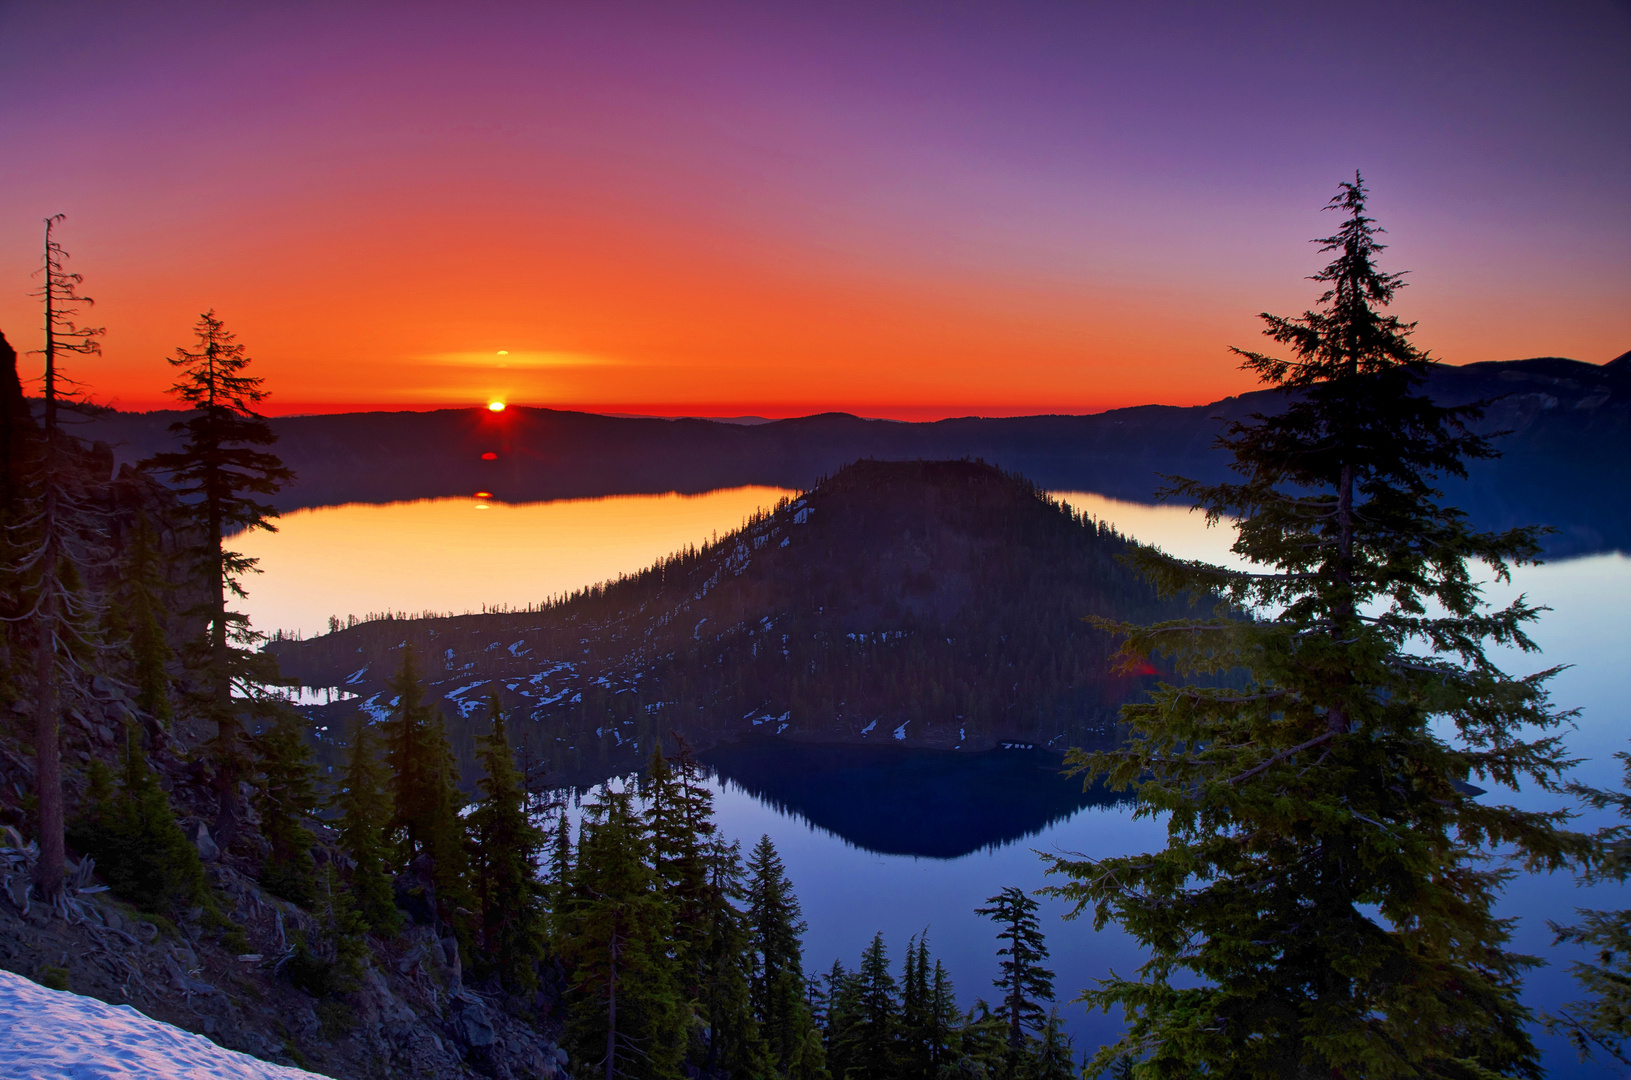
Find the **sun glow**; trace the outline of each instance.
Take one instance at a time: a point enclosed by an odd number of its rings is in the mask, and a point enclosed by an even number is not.
[[[506,406],[505,402],[501,401],[492,401],[487,405],[488,410],[494,412],[501,412],[505,410]]]

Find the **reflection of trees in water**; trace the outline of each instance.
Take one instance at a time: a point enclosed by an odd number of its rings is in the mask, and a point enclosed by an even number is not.
[[[1020,841],[1088,806],[1128,802],[1129,792],[1083,791],[1080,780],[1062,776],[1059,756],[1038,750],[996,750],[977,754],[880,746],[814,745],[763,739],[721,745],[700,758],[722,778],[784,813],[797,816],[855,846],[878,853],[948,859]]]

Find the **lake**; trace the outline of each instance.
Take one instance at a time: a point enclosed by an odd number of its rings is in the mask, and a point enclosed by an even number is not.
[[[965,1005],[990,994],[996,970],[994,927],[971,912],[1005,885],[1033,889],[1046,883],[1036,851],[1075,851],[1098,857],[1159,847],[1165,834],[1159,821],[1133,821],[1128,805],[1100,793],[1087,795],[1045,773],[1025,753],[957,756],[883,748],[883,757],[844,750],[794,760],[783,747],[744,747],[711,759],[718,823],[746,849],[763,833],[776,842],[805,909],[807,969],[825,971],[836,957],[852,967],[875,931],[882,931],[897,962],[909,936],[928,930],[932,951],[946,961]],[[330,618],[384,611],[458,612],[532,603],[642,567],[662,555],[734,529],[751,513],[793,493],[763,487],[730,489],[694,496],[650,495],[516,505],[469,498],[303,510],[282,517],[279,533],[238,537],[236,547],[260,559],[264,574],[250,580],[247,609],[257,629],[320,633]],[[1612,756],[1631,736],[1621,678],[1631,644],[1631,557],[1601,553],[1519,570],[1512,584],[1488,590],[1495,603],[1521,592],[1552,609],[1532,632],[1541,654],[1499,656],[1513,673],[1569,663],[1551,684],[1556,705],[1581,710],[1569,748],[1584,760],[1575,775],[1593,785],[1617,785],[1620,771]],[[1625,907],[1621,888],[1578,889],[1569,875],[1521,875],[1506,888],[1501,911],[1518,919],[1514,946],[1550,962],[1526,979],[1526,1000],[1537,1009],[1554,1008],[1576,993],[1565,969],[1574,952],[1552,947],[1546,920],[1571,921],[1574,906]],[[1229,562],[1230,530],[1209,528],[1186,508],[1128,503],[1080,491],[1055,496],[1175,555]],[[1129,974],[1141,960],[1135,947],[1114,925],[1095,933],[1088,921],[1064,922],[1060,904],[1043,902],[1061,1001],[1111,969]],[[1068,1006],[1061,1009],[1081,1049],[1114,1036],[1119,1020]],[[1581,1066],[1561,1040],[1542,1038],[1551,1076],[1603,1076],[1602,1062]],[[1555,807],[1560,800],[1543,792],[1493,792],[1486,797],[1532,808]],[[1586,815],[1579,827],[1607,823],[1603,815]]]

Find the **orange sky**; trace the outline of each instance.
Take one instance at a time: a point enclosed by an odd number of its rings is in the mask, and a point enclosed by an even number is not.
[[[1173,24],[1035,5],[933,19],[861,6],[705,4],[686,14],[647,6],[495,5],[478,21],[434,5],[296,4],[242,11],[170,2],[107,15],[92,34],[59,12],[0,7],[0,155],[17,167],[0,177],[0,327],[20,350],[37,347],[38,310],[28,298],[44,215],[67,212],[61,236],[97,305],[87,321],[108,327],[105,355],[77,368],[99,399],[133,409],[166,405],[166,357],[210,306],[241,336],[273,395],[269,412],[464,405],[489,400],[615,412],[785,416],[829,409],[900,418],[1086,411],[1146,402],[1199,403],[1251,388],[1226,346],[1258,344],[1257,311],[1295,312],[1313,302],[1314,237],[1332,225],[1318,208],[1356,164],[1364,166],[1392,243],[1386,264],[1413,271],[1398,311],[1421,322],[1420,342],[1451,363],[1555,354],[1602,363],[1631,345],[1631,214],[1626,204],[1629,27],[1586,20],[1379,21],[1330,54],[1323,28],[1290,8],[1275,21]],[[1299,90],[1317,72],[1341,90],[1334,104]],[[72,76],[51,59],[73,46]]]

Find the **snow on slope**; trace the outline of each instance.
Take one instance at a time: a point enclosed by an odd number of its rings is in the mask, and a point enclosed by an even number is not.
[[[45,988],[17,975],[0,969],[0,1076],[33,1080],[261,1080],[319,1080],[316,1074],[268,1063],[215,1045],[205,1038],[149,1018],[128,1006],[112,1006],[95,999]]]

